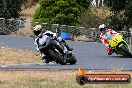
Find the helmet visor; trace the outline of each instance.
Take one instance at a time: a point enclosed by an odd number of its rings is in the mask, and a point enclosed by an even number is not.
[[[100,28],[101,33],[102,32],[105,32],[106,28]]]
[[[37,30],[39,31],[33,31],[36,36],[38,36],[41,32],[41,30]]]

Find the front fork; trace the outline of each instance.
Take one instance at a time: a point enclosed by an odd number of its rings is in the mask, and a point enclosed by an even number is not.
[[[64,57],[64,62],[67,62],[68,54],[68,52],[65,52]]]

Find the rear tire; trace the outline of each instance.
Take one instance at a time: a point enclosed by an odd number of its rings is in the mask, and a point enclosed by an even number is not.
[[[57,55],[59,54],[52,50],[49,51],[51,57],[57,62],[55,63],[58,63],[62,65],[66,65],[66,62],[64,62],[64,58],[63,58],[59,55]]]

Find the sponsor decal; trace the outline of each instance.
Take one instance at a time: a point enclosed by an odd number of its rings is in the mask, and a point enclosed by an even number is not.
[[[131,82],[131,76],[128,74],[86,74],[86,71],[85,70],[81,70],[79,67],[78,71],[78,75],[77,73],[76,79],[77,83],[81,85],[86,84],[117,84],[126,83],[126,84]]]

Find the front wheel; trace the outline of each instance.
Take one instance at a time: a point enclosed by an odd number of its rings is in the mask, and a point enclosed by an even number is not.
[[[77,62],[76,58],[73,54],[71,55],[70,56],[68,62],[72,65],[76,63]]]
[[[124,45],[123,44],[120,48],[122,52],[123,52],[125,56],[131,56],[131,53],[130,53],[128,48]]]

